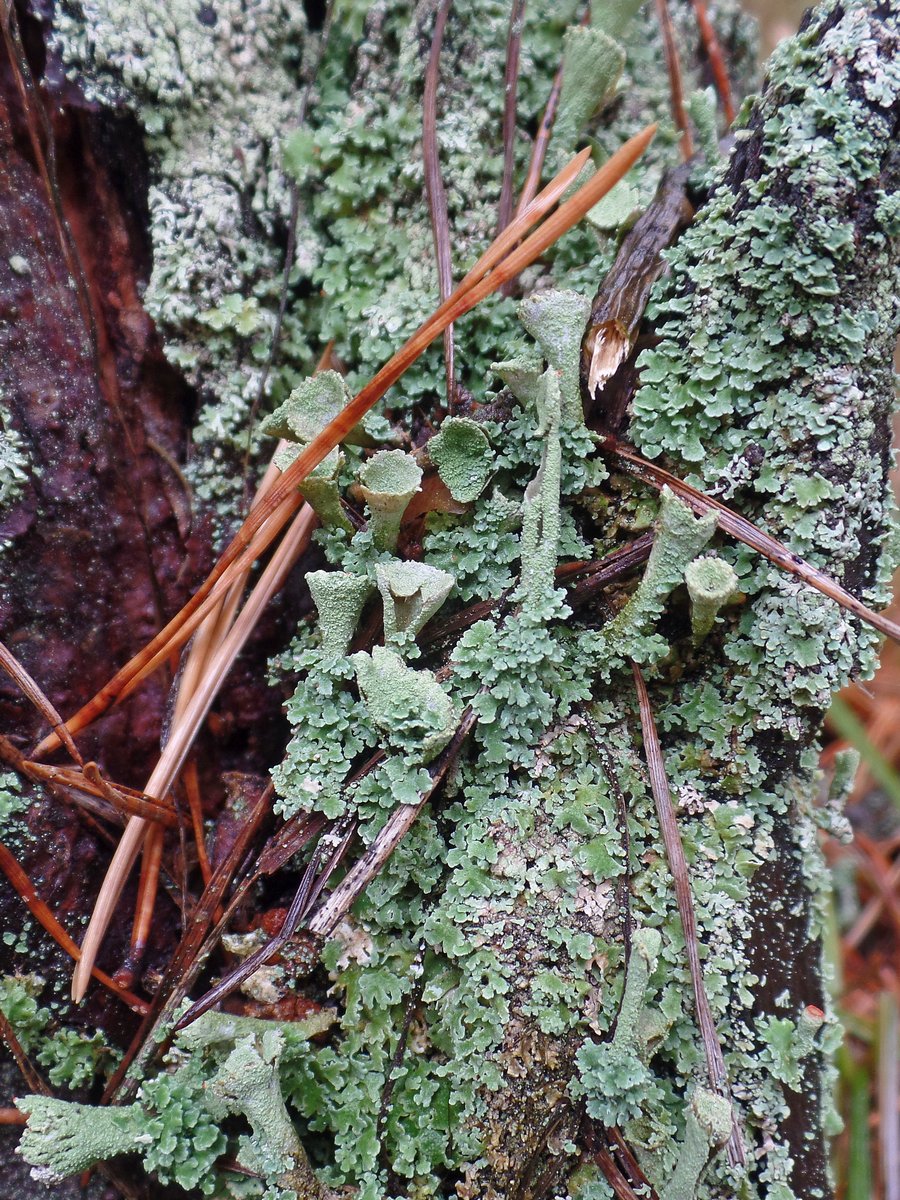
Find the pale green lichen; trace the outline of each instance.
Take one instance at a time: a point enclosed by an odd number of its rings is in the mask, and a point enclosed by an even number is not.
[[[801,1086],[803,1077],[803,1060],[813,1053],[817,1036],[821,1033],[825,1020],[825,1013],[820,1009],[808,1005],[795,1022],[789,1018],[765,1017],[758,1024],[757,1033],[763,1047],[761,1053],[776,1079],[794,1090]]]
[[[513,596],[522,602],[523,610],[532,619],[541,619],[538,614],[541,607],[552,596],[554,573],[559,551],[562,454],[560,431],[562,396],[558,377],[551,368],[542,375],[537,401],[538,429],[545,439],[541,460],[537,473],[525,489],[523,507],[520,584]]]
[[[594,652],[600,668],[606,675],[618,663],[628,658],[640,663],[651,663],[661,658],[668,652],[668,642],[654,632],[654,627],[672,590],[682,581],[687,567],[709,541],[716,529],[716,517],[713,512],[696,518],[688,507],[667,489],[663,489],[655,540],[642,580],[620,613],[602,629]]]
[[[673,1174],[664,1182],[659,1180],[659,1185],[668,1200],[694,1200],[700,1179],[712,1153],[726,1142],[731,1130],[731,1107],[727,1099],[707,1089],[698,1088],[691,1099],[687,1112],[684,1136]]]
[[[485,489],[493,471],[494,459],[489,440],[479,424],[467,418],[447,417],[437,434],[428,441],[429,456],[437,469],[439,476],[450,492],[453,498],[462,503],[469,503],[477,499]]]
[[[318,571],[308,573],[305,577],[318,613],[323,652],[341,657],[346,654],[366,601],[372,590],[372,584],[367,577],[339,571]]]
[[[339,476],[344,465],[344,456],[336,447],[299,483],[298,490],[314,511],[326,529],[337,529],[351,534],[353,527],[343,508],[339,483]],[[284,472],[302,452],[302,447],[289,443],[278,448],[273,458],[274,465]]]
[[[548,290],[536,293],[522,301],[519,307],[519,317],[528,333],[535,339],[545,359],[558,374],[561,399],[561,415],[571,418],[581,416],[579,380],[581,341],[578,331],[584,329],[590,313],[590,304],[587,298],[575,292]]]
[[[460,714],[430,671],[410,669],[399,655],[385,647],[375,646],[371,654],[359,653],[352,656],[360,691],[372,720],[390,746],[414,761],[428,762],[446,745],[455,730]]]
[[[352,398],[342,376],[337,371],[325,370],[305,379],[294,389],[283,403],[261,423],[262,434],[284,439],[289,443],[276,450],[273,461],[280,470],[285,471],[302,451],[340,412]],[[344,456],[336,446],[298,485],[301,493],[317,514],[325,527],[351,533],[353,528],[343,509],[338,479],[344,465]],[[352,429],[341,439],[347,445],[372,445],[375,439],[372,435],[380,431],[376,419],[369,417]]]
[[[568,157],[572,147],[590,119],[612,95],[625,64],[625,53],[620,43],[600,28],[588,26],[573,26],[566,31],[563,54],[563,77],[558,111],[551,144],[558,159]]]
[[[76,0],[60,5],[54,17],[54,39],[72,75],[82,83],[90,99],[133,110],[142,127],[153,174],[148,198],[154,261],[143,302],[163,334],[166,353],[198,390],[202,406],[193,436],[200,452],[192,459],[190,477],[198,497],[233,508],[242,488],[237,473],[222,468],[240,463],[248,444],[247,420],[258,391],[279,302],[283,234],[289,209],[288,185],[278,166],[280,140],[296,123],[298,89],[302,86],[304,49],[313,49],[302,5],[285,0],[248,9],[237,0],[226,0],[208,8],[188,0],[156,0],[136,5],[124,0]],[[288,321],[292,357],[309,360],[311,353],[298,324]],[[308,239],[300,236],[297,261],[314,251]],[[279,390],[291,379],[288,373],[273,382]]]
[[[352,398],[343,377],[335,370],[325,370],[305,379],[293,389],[287,399],[266,418],[261,427],[262,433],[296,442],[302,445],[308,444],[336,417]],[[344,443],[354,445],[369,445],[373,441],[364,421],[341,439]]]
[[[410,646],[415,636],[438,611],[453,591],[455,579],[450,573],[424,563],[412,561],[397,561],[375,565],[376,582],[383,601],[385,643],[399,647]]]
[[[438,513],[428,514],[425,540],[429,562],[455,575],[458,595],[465,601],[475,597],[496,598],[513,584],[515,577],[513,569],[519,558],[519,541],[517,536],[521,521],[521,505],[496,488],[491,494],[476,501],[467,520],[461,523],[459,517]]]
[[[330,455],[303,480],[298,489],[314,511],[325,528],[340,529],[348,533],[352,531],[353,527],[343,508],[339,484],[337,477],[343,464],[341,455],[335,453],[334,458]]]
[[[287,818],[314,805],[328,816],[337,816],[344,808],[343,784],[353,758],[365,750],[374,748],[378,739],[366,706],[349,691],[347,685],[354,677],[353,665],[346,659],[307,645],[291,654],[290,668],[302,674],[286,707],[286,712],[294,733],[286,748],[285,759],[272,773],[277,792],[276,810]]]
[[[612,38],[619,39],[630,32],[630,28],[642,5],[642,0],[599,0],[591,6],[591,24]]]
[[[611,1042],[587,1041],[576,1056],[579,1073],[577,1084],[573,1086],[574,1093],[585,1098],[587,1112],[607,1126],[620,1126],[640,1115],[646,1105],[660,1102],[662,1092],[646,1062],[648,1047],[640,1029],[640,1021],[649,1004],[648,982],[656,967],[661,947],[661,937],[656,929],[642,929],[633,934],[631,955],[628,960],[622,1001],[616,1017],[615,1032]]]
[[[705,159],[704,180],[708,181],[708,172],[715,168],[719,161],[720,155],[715,90],[711,87],[691,93],[687,100],[686,108],[696,134],[698,149]]]
[[[771,532],[789,536],[796,550],[835,573],[858,557],[865,529],[876,525],[885,503],[879,462],[854,450],[884,403],[873,403],[871,346],[887,337],[893,324],[891,251],[885,230],[874,224],[863,234],[874,288],[858,305],[847,299],[861,287],[854,268],[861,250],[853,226],[856,189],[878,186],[882,157],[891,137],[889,118],[867,98],[874,80],[856,86],[876,45],[865,5],[857,5],[817,42],[818,23],[776,53],[771,68],[772,92],[739,136],[734,156],[740,158],[747,140],[759,151],[759,168],[737,196],[725,181],[671,256],[673,274],[657,291],[655,318],[662,342],[642,357],[642,386],[635,400],[634,437],[647,455],[669,452],[688,463],[702,462],[694,481],[705,487],[713,482],[746,503],[748,484]],[[732,557],[744,592],[760,597],[726,651],[744,669],[746,701],[773,726],[790,719],[773,697],[819,707],[850,666],[856,635],[837,608],[799,588],[743,551]],[[800,171],[811,181],[801,203],[794,188]],[[834,511],[855,513],[853,535]],[[752,468],[755,445],[765,445],[764,461]],[[701,247],[719,246],[714,263]],[[880,37],[895,37],[892,17]],[[878,88],[893,75],[878,68]],[[834,54],[841,64],[836,74],[829,64]]]
[[[694,642],[698,646],[711,631],[721,608],[728,603],[737,590],[738,578],[731,565],[715,555],[707,555],[695,559],[686,566],[684,573],[691,604],[691,623]]]
[[[377,549],[391,551],[395,549],[403,516],[414,495],[420,488],[423,470],[412,456],[399,450],[378,452],[364,462],[359,474],[361,492],[368,508],[373,541]]]
[[[19,1108],[30,1118],[17,1151],[32,1165],[32,1176],[49,1185],[60,1182],[70,1175],[80,1173],[99,1162],[137,1149],[144,1137],[143,1113],[138,1105],[116,1108],[99,1109],[95,1106],[69,1102],[48,1096],[33,1095],[17,1102]]]
[[[286,1109],[279,1073],[279,1068],[285,1044],[284,1034],[275,1026],[256,1036],[250,1035],[235,1042],[234,1048],[209,1081],[206,1091],[211,1115],[220,1121],[230,1114],[238,1114],[246,1118],[251,1127],[251,1134],[240,1139],[238,1151],[241,1162],[264,1179],[273,1192],[275,1188],[305,1200],[319,1191],[297,1131]]]
[[[283,1099],[292,1079],[309,1056],[309,1038],[326,1030],[334,1019],[328,1011],[289,1025],[213,1013],[207,1014],[177,1038],[167,1067],[142,1083],[134,1104],[98,1108],[44,1096],[31,1096],[16,1102],[30,1116],[19,1150],[38,1178],[52,1184],[119,1154],[138,1153],[161,1183],[175,1183],[187,1190],[198,1189],[203,1195],[220,1194],[230,1180],[216,1165],[229,1144],[221,1122],[231,1113],[246,1121],[251,1130],[237,1139],[241,1158],[262,1180],[265,1200],[308,1199],[321,1193]]]
[[[47,985],[41,976],[33,975],[7,975],[0,978],[0,1009],[9,1022],[25,1053],[33,1057],[53,1087],[64,1087],[74,1090],[92,1082],[97,1075],[111,1073],[119,1059],[119,1052],[111,1046],[105,1034],[98,1030],[90,1034],[80,1029],[70,1028],[60,1024],[49,1007],[39,1005],[38,1000]]]

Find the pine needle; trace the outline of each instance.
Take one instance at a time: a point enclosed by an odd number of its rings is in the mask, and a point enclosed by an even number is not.
[[[437,94],[440,71],[440,57],[445,28],[452,0],[443,0],[437,13],[425,79],[423,102],[423,131],[422,146],[426,193],[433,234],[440,298],[442,302],[447,301],[453,290],[449,224],[446,195],[441,170],[437,137]],[[444,350],[448,409],[453,412],[456,397],[454,335],[452,323],[444,331]]]
[[[60,947],[71,957],[77,961],[82,954],[77,945],[55,916],[47,904],[39,896],[30,878],[7,847],[0,842],[0,868],[31,914]],[[94,967],[91,973],[121,1000],[136,1012],[145,1013],[148,1007],[144,1001],[120,985],[104,972]]]
[[[30,702],[48,722],[73,759],[79,766],[83,765],[83,760],[61,716],[32,677],[2,642],[0,642],[0,666],[11,678]]]
[[[696,1014],[705,1056],[711,1090],[731,1101],[726,1069],[718,1033],[706,993],[699,954],[699,941],[689,874],[666,773],[665,765],[646,686],[637,663],[632,663],[650,782],[682,926],[694,994]],[[729,1159],[732,1165],[742,1164],[745,1160],[743,1144],[735,1113],[732,1106],[732,1129],[728,1145]]]
[[[498,220],[498,235],[509,224],[513,216],[513,178],[515,163],[515,153],[517,97],[521,44],[526,0],[512,0],[506,54],[504,81],[504,108],[502,130],[503,158],[503,170]]]
[[[217,650],[209,658],[206,669],[177,722],[173,724],[169,739],[145,788],[148,794],[162,797],[167,794],[183,765],[195,738],[224,679],[254,628],[264,608],[281,587],[292,566],[307,547],[315,522],[315,514],[306,506],[268,564],[237,619]],[[131,818],[126,828],[103,882],[83,941],[81,958],[73,975],[72,994],[76,1002],[82,998],[87,988],[90,972],[121,893],[147,832],[147,823],[140,818]]]

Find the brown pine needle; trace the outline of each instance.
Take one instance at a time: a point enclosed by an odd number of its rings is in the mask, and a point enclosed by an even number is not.
[[[182,773],[182,778],[188,802],[200,871],[204,886],[209,884],[212,872],[206,847],[202,803],[196,762],[192,759],[186,765]]]
[[[189,917],[181,939],[166,967],[162,979],[146,1015],[106,1088],[101,1103],[124,1102],[137,1090],[143,1066],[158,1053],[162,1053],[164,1044],[154,1035],[160,1030],[170,1031],[173,1013],[202,969],[216,941],[206,935],[239,867],[256,838],[269,810],[273,789],[270,783],[259,795],[241,823],[234,842],[223,859],[216,867],[209,885],[205,888]]]
[[[322,837],[301,879],[299,886],[280,930],[266,943],[245,959],[231,972],[191,1006],[175,1025],[175,1032],[182,1030],[223,1000],[279,952],[295,933],[304,917],[315,902],[328,880],[341,862],[356,832],[356,821],[344,818]],[[327,848],[332,850],[329,860],[320,871],[319,866]]]
[[[452,0],[442,0],[436,18],[425,79],[423,103],[423,130],[422,145],[425,185],[434,242],[440,299],[445,302],[453,292],[450,235],[446,194],[441,171],[437,137],[437,94],[440,70],[440,57],[446,24]],[[454,333],[452,324],[445,329],[443,334],[448,408],[453,411],[456,399]]]
[[[175,727],[182,723],[189,702],[201,684],[211,658],[221,645],[233,624],[250,572],[249,565],[233,582],[224,598],[206,614],[190,647],[178,685],[172,721]],[[156,901],[163,846],[161,831],[151,828],[147,830],[130,950],[127,965],[131,971],[141,962],[146,949]],[[195,764],[191,763],[194,792],[188,791],[192,819],[204,881],[208,883],[209,867],[203,836],[202,817],[196,809],[199,799]],[[251,504],[251,509],[257,505],[280,475],[273,456]],[[279,441],[276,454],[286,443]]]
[[[0,642],[0,666],[11,678],[30,702],[48,722],[73,759],[79,766],[83,765],[83,760],[73,740],[60,715],[33,678],[8,649],[4,643]]]
[[[169,808],[153,798],[121,785],[113,785],[101,777],[96,764],[91,762],[84,765],[83,771],[37,763],[25,758],[8,740],[0,735],[0,760],[6,763],[14,770],[34,782],[47,787],[65,789],[67,801],[77,804],[108,820],[118,814],[144,816],[148,820],[174,826],[176,818]],[[77,793],[73,797],[69,792]]]
[[[103,778],[96,763],[90,762],[84,765],[82,778],[95,787],[97,792],[117,811],[130,816],[139,816],[161,825],[172,827],[177,823],[175,815],[169,805],[151,796],[114,786]],[[47,772],[47,778],[71,787],[85,787],[84,781],[79,784],[73,773],[51,768],[44,768]],[[44,764],[33,764],[39,774]]]
[[[720,529],[753,549],[783,570],[794,575],[893,640],[900,643],[900,626],[881,613],[872,610],[842,587],[838,582],[791,551],[787,547],[717,500],[704,494],[652,462],[643,459],[634,449],[607,434],[603,452],[613,454],[623,468],[647,484],[660,490],[666,485],[698,514],[716,512]]]
[[[521,44],[526,0],[512,0],[506,54],[504,82],[504,109],[502,131],[503,157],[503,170],[498,220],[498,235],[509,224],[513,216],[513,178],[515,163],[515,149],[518,82]]]
[[[669,78],[670,90],[670,100],[673,119],[682,136],[680,147],[683,160],[686,161],[692,157],[694,150],[687,114],[685,109],[681,67],[673,26],[667,0],[655,0]]]
[[[221,645],[232,626],[250,574],[249,566],[235,578],[226,595],[204,618],[190,647],[178,685],[172,723],[182,722],[189,699],[195,694],[212,655]],[[194,760],[186,764],[183,773],[183,780],[188,801],[200,869],[205,886],[210,882],[211,870],[206,849],[197,769]],[[256,507],[280,475],[280,469],[275,466],[275,457],[286,445],[286,441],[280,440],[250,505],[251,510]],[[152,915],[155,892],[149,903],[149,916],[145,904],[143,921],[149,933],[149,919]]]
[[[288,573],[308,545],[316,518],[310,507],[304,507],[263,572],[236,621],[219,647],[210,657],[203,675],[177,723],[173,723],[169,739],[145,788],[150,795],[164,796],[172,786],[215,697],[234,661],[252,632],[264,608],[281,587]],[[72,989],[73,999],[79,1001],[85,993],[89,980],[89,974],[125,883],[147,832],[147,824],[139,818],[131,818],[128,823],[101,887],[82,945],[82,956],[74,972]]]
[[[135,972],[142,962],[147,946],[156,902],[163,849],[163,840],[161,827],[149,827],[144,842],[141,869],[129,951],[127,959],[127,969],[129,973]]]
[[[720,100],[725,118],[729,125],[734,121],[735,113],[726,61],[717,35],[706,8],[705,0],[691,0],[704,48],[708,58],[716,90]]]
[[[7,847],[0,842],[0,868],[31,914],[60,947],[75,960],[80,959],[81,951],[44,901],[39,896],[30,878]],[[118,984],[109,975],[94,967],[91,973],[99,981],[136,1012],[143,1013],[149,1008],[146,1002]]]
[[[239,571],[267,548],[302,502],[295,488],[328,455],[443,330],[507,281],[519,274],[583,217],[634,165],[656,133],[655,123],[630,139],[530,237],[504,259],[503,254],[551,207],[579,173],[590,152],[580,151],[486,252],[452,294],[346,407],[312,440],[253,511],[248,516],[206,580],[175,617],[67,723],[68,729],[83,728],[121,697],[139,672],[146,672],[184,642],[202,618],[228,587]],[[43,741],[34,754],[49,752],[59,741],[54,733]]]
[[[600,1168],[618,1200],[659,1200],[659,1196],[644,1174],[618,1128],[613,1127],[604,1130],[608,1145],[597,1148],[593,1147],[595,1122],[591,1122],[588,1128],[588,1145],[595,1162]]]
[[[718,1034],[705,989],[700,961],[698,934],[689,874],[667,779],[664,761],[647,690],[639,666],[631,662],[638,699],[645,754],[653,796],[683,930],[694,995],[696,1012],[711,1089],[730,1101],[731,1097],[724,1060]],[[732,1106],[732,1129],[728,1144],[729,1160],[733,1166],[745,1162],[742,1140],[735,1113]]]

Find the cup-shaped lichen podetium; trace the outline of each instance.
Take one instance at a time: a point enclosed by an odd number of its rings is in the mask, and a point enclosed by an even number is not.
[[[366,600],[372,589],[372,584],[366,576],[342,571],[329,571],[322,570],[307,573],[305,577],[318,613],[323,651],[340,657],[346,654]]]
[[[390,551],[395,549],[404,512],[421,485],[422,470],[412,456],[400,450],[378,452],[365,462],[360,471],[361,490],[370,514],[370,527],[376,549]]]
[[[706,555],[694,559],[685,569],[685,578],[691,602],[691,620],[694,643],[698,645],[704,640],[713,627],[720,609],[734,596],[738,586],[738,578],[731,565],[715,555]]]
[[[261,430],[264,434],[285,439],[303,446],[309,444],[342,410],[353,399],[343,377],[335,371],[327,370],[305,379],[295,388],[281,405],[262,422]],[[372,445],[371,440],[359,424],[341,439],[344,443],[358,445]]]
[[[443,422],[438,433],[428,441],[428,453],[436,467],[440,478],[447,487],[454,499],[462,503],[474,502],[484,489],[494,469],[494,456],[487,436],[477,423],[468,418],[448,417]]]
[[[664,1193],[668,1200],[691,1200],[695,1197],[698,1184],[712,1152],[727,1141],[732,1128],[732,1112],[730,1102],[724,1097],[704,1088],[697,1088],[687,1108],[685,1132],[674,1171],[668,1175]]]
[[[375,566],[377,585],[383,599],[385,643],[402,643],[405,639],[414,637],[440,608],[454,587],[456,580],[452,574],[424,563],[396,561]]]
[[[373,722],[385,736],[391,748],[412,761],[429,762],[447,745],[456,729],[460,714],[431,671],[411,669],[392,649],[375,645],[370,655],[362,652],[353,655],[350,660],[356,671],[360,692]]]
[[[342,508],[338,477],[343,461],[343,454],[336,447],[298,485],[298,489],[326,528],[342,528],[348,532],[352,532],[352,527]],[[302,452],[305,446],[290,443],[281,447],[274,456],[274,464],[282,471],[286,470]]]

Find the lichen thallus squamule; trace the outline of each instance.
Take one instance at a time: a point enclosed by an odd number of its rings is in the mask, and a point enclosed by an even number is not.
[[[528,229],[543,219],[582,172],[590,151],[579,152],[493,242],[458,287],[344,409],[319,433],[278,477],[278,469],[270,468],[248,516],[204,583],[178,614],[78,712],[64,724],[70,735],[81,731],[110,706],[123,700],[172,653],[197,633],[182,678],[176,712],[179,720],[143,792],[150,797],[165,796],[177,774],[228,670],[266,603],[279,588],[307,542],[316,518],[296,488],[341,441],[427,347],[455,321],[537,259],[625,175],[652,139],[656,126],[650,126],[630,140],[535,231],[522,240]],[[900,627],[869,608],[824,573],[809,564],[730,509],[644,459],[609,434],[601,439],[600,452],[613,456],[619,466],[658,490],[667,487],[699,515],[713,512],[720,528],[899,642]],[[135,815],[129,820],[100,891],[73,976],[72,995],[77,1002],[85,995],[98,952],[116,904],[147,834],[149,822]],[[294,522],[230,632],[250,566],[276,538],[293,516]],[[55,731],[40,742],[35,758],[62,744]]]

